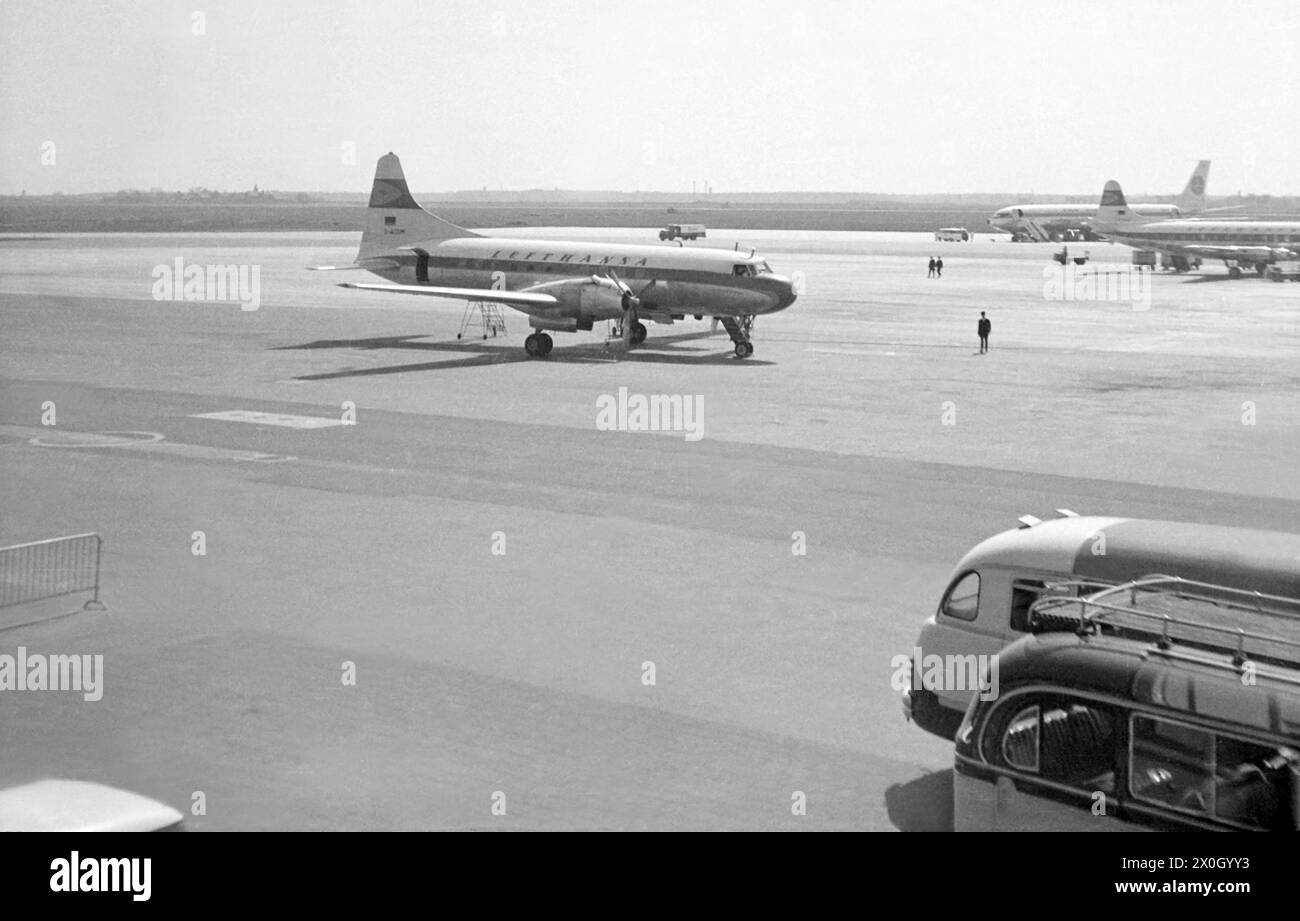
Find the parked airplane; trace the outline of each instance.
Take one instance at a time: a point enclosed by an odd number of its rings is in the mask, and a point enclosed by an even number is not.
[[[350,268],[363,268],[394,283],[344,283],[346,288],[504,304],[526,313],[534,332],[525,339],[525,350],[530,357],[545,357],[554,345],[546,330],[571,332],[591,329],[596,321],[614,320],[618,337],[611,342],[626,349],[645,340],[647,331],[640,319],[669,324],[688,315],[716,317],[729,332],[738,358],[747,358],[754,350],[748,333],[754,316],[786,309],[798,296],[792,279],[774,273],[766,261],[750,252],[661,245],[627,245],[487,237],[468,231],[422,209],[411,196],[398,157],[391,152],[379,159],[358,257]]]
[[[1105,238],[1137,248],[1170,254],[1178,270],[1186,270],[1191,257],[1223,260],[1231,278],[1241,277],[1243,268],[1253,268],[1262,275],[1267,265],[1282,260],[1294,259],[1300,252],[1300,221],[1247,221],[1176,220],[1149,222],[1128,205],[1119,183],[1113,180],[1106,183],[1093,225]]]
[[[1096,204],[1034,204],[1013,206],[999,210],[989,220],[989,224],[998,229],[1041,242],[1058,238],[1081,237],[1085,239],[1097,239],[1097,233],[1092,221],[1097,212]],[[1184,215],[1198,214],[1205,210],[1205,190],[1211,161],[1201,160],[1197,165],[1182,193],[1177,196],[1173,204],[1145,203],[1132,205],[1132,210],[1153,220],[1178,218]]]

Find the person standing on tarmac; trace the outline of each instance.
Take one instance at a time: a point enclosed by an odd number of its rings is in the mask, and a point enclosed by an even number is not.
[[[941,277],[942,273],[943,261],[941,257],[938,257],[935,261],[935,267],[936,277]]]
[[[981,311],[977,327],[977,331],[980,342],[980,354],[988,353],[988,337],[991,331],[991,322],[986,316],[985,312]]]
[[[934,277],[936,268],[936,261],[935,257],[930,257],[928,265],[928,271],[927,278]]]

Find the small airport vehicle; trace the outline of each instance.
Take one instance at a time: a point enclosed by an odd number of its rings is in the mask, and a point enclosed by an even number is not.
[[[1158,259],[1158,255],[1156,251],[1152,250],[1135,250],[1132,251],[1131,264],[1135,266],[1146,267],[1154,270],[1157,265]]]
[[[701,224],[669,224],[663,229],[659,231],[659,240],[664,241],[676,239],[691,240],[707,237],[705,225]]]
[[[1160,253],[1160,265],[1163,270],[1171,270],[1179,273],[1201,268],[1203,262],[1201,258],[1165,253]]]
[[[1300,830],[1300,600],[1155,575],[1078,597],[1045,598],[1030,610],[1033,632],[999,654],[999,694],[973,698],[956,736],[954,767],[954,826],[957,831]]]
[[[1053,254],[1053,259],[1062,265],[1066,265],[1071,261],[1077,265],[1084,265],[1090,260],[1090,252],[1086,250],[1083,256],[1070,257],[1068,251],[1068,247],[1063,247],[1061,251]]]
[[[949,661],[991,656],[1029,632],[1029,609],[1042,596],[1062,591],[1087,594],[1087,589],[1115,585],[1153,572],[1286,597],[1300,597],[1300,534],[1179,522],[1079,515],[1061,508],[1057,520],[1043,521],[1027,514],[1020,519],[1021,526],[995,535],[975,546],[958,562],[934,614],[924,621],[915,647],[918,655]],[[915,686],[915,672],[911,686],[902,693],[904,715],[929,732],[951,740],[975,688],[972,684],[945,683],[937,688]],[[1068,588],[1048,589],[1050,583],[1064,583]]]
[[[142,795],[93,782],[58,779],[43,779],[33,782],[0,790],[0,831],[83,832],[107,831],[120,832],[169,831],[182,829],[183,815],[172,807]]]
[[[1277,282],[1289,281],[1300,281],[1300,260],[1289,260],[1276,263],[1269,267],[1268,277]]]
[[[940,228],[935,234],[935,241],[944,242],[965,242],[971,240],[973,235],[965,228],[956,227]]]

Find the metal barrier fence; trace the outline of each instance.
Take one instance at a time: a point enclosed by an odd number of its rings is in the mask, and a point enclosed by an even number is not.
[[[83,592],[92,592],[94,596],[83,606],[89,610],[103,610],[99,595],[100,556],[102,540],[98,534],[89,533],[0,548],[0,608]]]

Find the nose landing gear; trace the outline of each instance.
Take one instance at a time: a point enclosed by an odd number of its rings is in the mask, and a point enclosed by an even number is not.
[[[735,344],[735,353],[738,358],[742,359],[750,357],[754,351],[750,336],[753,327],[754,317],[750,315],[740,317],[730,316],[718,318]]]

